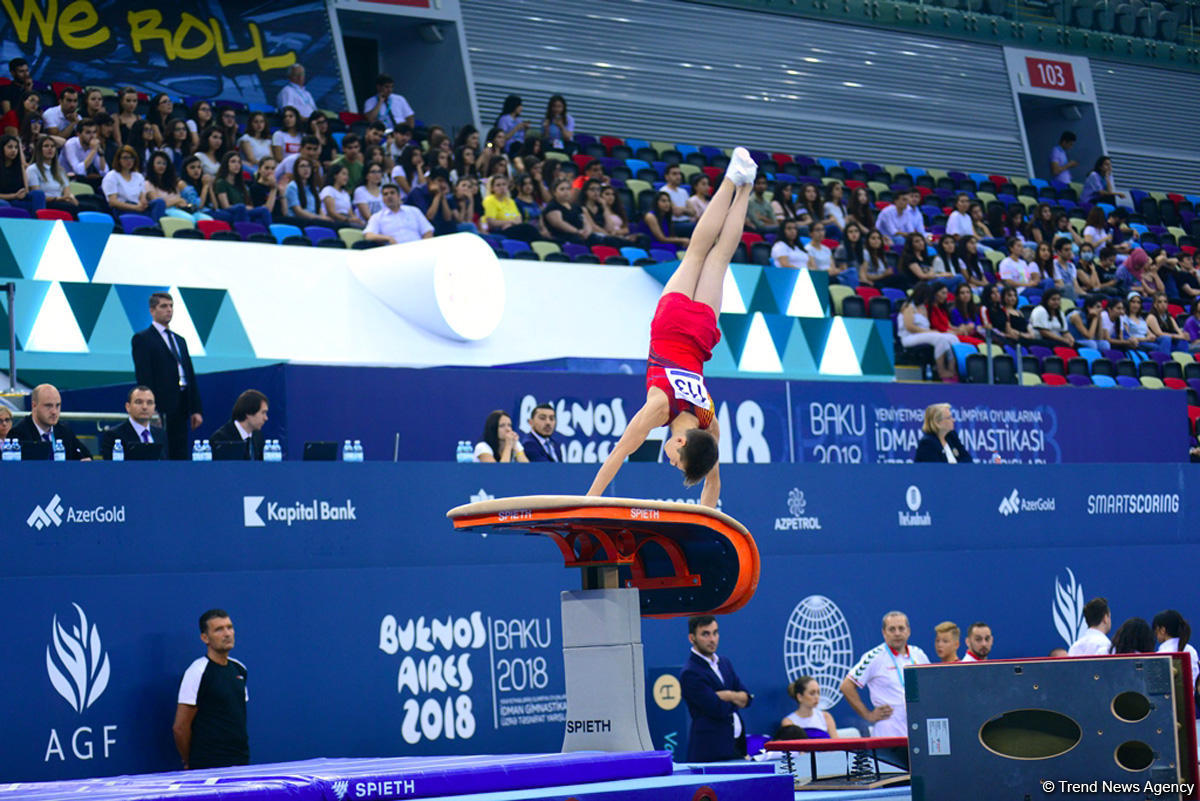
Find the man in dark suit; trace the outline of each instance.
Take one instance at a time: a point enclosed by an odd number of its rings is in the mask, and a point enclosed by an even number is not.
[[[157,292],[150,295],[149,303],[153,321],[150,327],[132,336],[131,347],[137,383],[151,390],[166,430],[168,459],[188,460],[188,431],[199,427],[203,422],[201,402],[186,341],[168,328],[173,316],[173,299],[169,293]]]
[[[210,443],[240,442],[246,445],[246,459],[259,461],[263,460],[263,452],[265,440],[262,430],[268,418],[268,401],[264,393],[251,389],[243,392],[235,402],[230,420],[210,435]]]
[[[750,705],[753,697],[741,683],[729,660],[716,656],[719,634],[716,619],[708,614],[689,618],[689,640],[693,647],[680,677],[683,698],[687,704],[692,721],[689,734],[688,762],[713,762],[740,758],[746,755],[745,728],[737,711]]]
[[[562,446],[553,439],[556,426],[556,415],[554,406],[548,403],[542,403],[533,408],[529,421],[531,431],[522,444],[529,461],[534,462],[544,461],[563,462]]]
[[[44,441],[52,445],[56,441],[62,442],[67,460],[91,461],[92,454],[77,438],[66,423],[59,420],[61,409],[61,396],[57,389],[49,384],[42,384],[34,388],[31,395],[31,413],[9,431],[8,438],[26,442]]]
[[[165,430],[152,424],[156,407],[154,394],[148,387],[137,385],[128,392],[125,406],[129,419],[103,432],[101,436],[101,454],[106,460],[111,460],[115,441],[120,440],[127,454],[139,444],[166,443]]]

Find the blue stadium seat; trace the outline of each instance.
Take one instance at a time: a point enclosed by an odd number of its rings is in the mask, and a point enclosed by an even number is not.
[[[1127,388],[1140,388],[1141,384],[1139,379],[1128,376],[1117,376],[1115,380],[1120,387]]]
[[[269,227],[270,232],[275,238],[278,243],[282,243],[285,238],[292,236],[303,236],[301,229],[297,226],[289,224],[275,223]]]
[[[311,240],[314,245],[324,239],[337,238],[337,234],[333,229],[323,226],[314,225],[304,227],[304,234]]]
[[[962,342],[953,344],[953,349],[957,364],[958,372],[960,376],[966,376],[966,360],[968,356],[979,352],[975,346]]]
[[[526,242],[520,240],[508,239],[501,240],[501,246],[506,253],[511,257],[515,257],[517,253],[531,251],[530,245]]]
[[[131,233],[136,229],[142,227],[155,227],[156,223],[153,219],[145,215],[132,213],[119,215],[119,222],[124,233]]]
[[[626,138],[625,144],[636,152],[638,150],[644,148],[650,148],[650,143],[646,140],[631,138]]]
[[[622,247],[620,250],[621,255],[630,261],[631,264],[636,262],[639,259],[650,258],[650,254],[646,251],[640,248],[634,247]]]
[[[110,230],[114,228],[115,223],[112,217],[108,214],[100,212],[90,211],[80,211],[78,214],[78,221],[87,223],[107,225]]]
[[[1118,386],[1116,380],[1112,377],[1100,374],[1093,374],[1091,377],[1092,382],[1096,387],[1111,388]]]

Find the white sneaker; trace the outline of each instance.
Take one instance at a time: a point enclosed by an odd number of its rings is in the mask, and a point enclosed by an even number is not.
[[[736,147],[733,151],[726,175],[737,186],[752,186],[758,171],[758,166],[745,147]]]

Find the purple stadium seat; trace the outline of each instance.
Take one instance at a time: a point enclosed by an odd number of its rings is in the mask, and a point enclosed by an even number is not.
[[[1129,388],[1138,388],[1142,386],[1138,379],[1128,376],[1117,376],[1116,381],[1120,387]]]
[[[1123,351],[1111,350],[1103,350],[1103,356],[1115,364],[1127,358],[1126,354]]]
[[[1083,375],[1071,374],[1066,377],[1068,382],[1072,385],[1078,387],[1092,386],[1092,382],[1089,377]]]
[[[1200,392],[1200,379],[1195,378],[1185,379],[1188,386]]]
[[[1155,351],[1149,353],[1150,358],[1157,362],[1160,366],[1165,363],[1173,360],[1171,356],[1168,354]]]
[[[573,260],[578,256],[588,254],[590,253],[590,249],[585,246],[569,242],[563,244],[562,247],[564,253]]]
[[[30,218],[31,216],[27,211],[21,208],[10,206],[5,207],[0,207],[0,217],[15,218]]]
[[[119,215],[119,221],[124,233],[132,233],[136,228],[143,227],[154,227],[156,224],[153,219],[145,215],[129,213]]]
[[[270,233],[265,227],[258,223],[250,222],[233,222],[233,228],[243,240],[247,240],[251,235],[258,234],[265,234]]]
[[[305,226],[304,231],[305,235],[315,244],[321,240],[336,237],[337,235],[333,229],[323,226],[315,226]]]

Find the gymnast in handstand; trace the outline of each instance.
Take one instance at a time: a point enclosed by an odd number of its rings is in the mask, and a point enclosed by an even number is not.
[[[700,503],[715,508],[719,497],[719,430],[715,405],[704,384],[703,369],[720,337],[717,321],[727,267],[741,239],[751,189],[758,167],[744,148],[735,148],[726,175],[696,225],[682,261],[662,291],[650,328],[650,342],[646,378],[646,399],[599,470],[587,494],[602,495],[626,458],[640,447],[653,429],[667,424],[670,434],[662,446],[669,462],[683,472],[686,487],[704,481]]]

